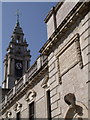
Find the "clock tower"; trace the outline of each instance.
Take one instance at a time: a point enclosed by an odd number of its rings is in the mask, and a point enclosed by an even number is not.
[[[30,54],[30,50],[27,49],[28,45],[26,41],[26,39],[24,39],[24,34],[22,28],[20,27],[19,18],[19,14],[17,14],[17,21],[11,37],[11,40],[7,49],[7,51],[6,55],[4,59],[4,75],[3,88],[10,89],[14,86],[15,80],[19,80],[20,78],[21,77],[22,77],[26,70],[29,68],[30,64],[30,60],[31,56]]]

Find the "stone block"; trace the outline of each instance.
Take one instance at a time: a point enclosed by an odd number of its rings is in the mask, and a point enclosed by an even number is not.
[[[84,34],[85,32],[89,30],[90,26],[89,27],[89,22],[86,22],[81,28],[79,31],[80,36]]]
[[[73,8],[76,4],[76,2],[67,2],[67,0],[66,0],[63,5],[64,6],[60,6],[62,7],[57,11],[56,20],[57,18],[57,25],[58,27],[61,23],[69,13]]]
[[[49,79],[49,83],[50,85],[54,82],[56,81],[56,76],[55,75],[53,76]]]
[[[47,23],[47,28],[48,38],[51,36],[54,31],[54,24],[53,15],[52,15]]]
[[[57,72],[58,71],[56,67],[49,73],[49,78],[50,78],[56,74]]]
[[[54,117],[61,114],[61,108],[60,107],[52,111],[52,117]]]
[[[85,19],[82,19],[81,24],[82,22],[82,27],[89,19],[90,21],[90,12],[83,18]]]
[[[51,104],[52,104],[60,99],[60,94],[58,92],[55,96],[51,97]]]
[[[48,66],[49,66],[56,61],[56,57],[54,55],[50,60],[49,62],[48,60]]]
[[[57,94],[57,89],[55,87],[54,89],[50,91],[50,97],[52,97]]]
[[[49,56],[48,57],[48,61],[50,61],[54,56],[54,52],[51,52]]]
[[[51,72],[55,67],[55,63],[52,63],[49,67],[49,72]]]
[[[56,81],[51,84],[50,86],[50,90],[54,89],[55,88],[59,85],[59,81],[56,80]]]
[[[52,111],[58,108],[58,103],[56,102],[52,104],[51,107],[51,111]]]
[[[83,65],[86,65],[88,62],[88,56],[89,58],[88,51],[89,53],[88,49],[89,50],[87,46],[82,52]]]

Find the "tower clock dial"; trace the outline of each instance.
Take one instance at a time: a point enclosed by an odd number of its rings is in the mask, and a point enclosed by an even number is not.
[[[23,61],[21,60],[15,60],[15,76],[18,78],[22,77],[23,69]]]
[[[18,62],[16,63],[16,67],[18,70],[22,69],[22,63]]]

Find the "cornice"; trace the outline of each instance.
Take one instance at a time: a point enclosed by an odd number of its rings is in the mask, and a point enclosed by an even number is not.
[[[54,32],[44,45],[40,50],[39,52],[43,54],[47,54],[48,55],[49,54],[51,49],[55,44],[56,43],[58,42],[58,39],[62,38],[66,31],[68,31],[69,28],[71,28],[69,27],[73,25],[76,20],[77,20],[80,15],[81,17],[81,13],[83,13],[82,16],[89,11],[88,6],[89,8],[90,2],[78,2],[71,12],[69,13],[59,26]]]

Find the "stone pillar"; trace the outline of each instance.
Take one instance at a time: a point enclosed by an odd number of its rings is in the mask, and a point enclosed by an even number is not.
[[[15,76],[14,78],[15,74],[14,76],[15,72],[14,69],[15,67],[14,66],[15,62],[14,64],[15,60],[12,58],[10,57],[12,56],[9,56],[8,61],[7,75],[6,78],[6,88],[10,88],[9,89],[13,87],[14,86]]]
[[[23,72],[27,71],[30,66],[30,59],[27,57],[24,62],[23,69],[24,67]]]
[[[9,56],[8,61],[8,71],[7,72],[9,76],[11,73],[11,58]]]
[[[15,60],[9,56],[8,61],[8,67],[7,71],[8,75],[9,75],[13,76],[14,74],[14,70],[15,66],[14,68]]]
[[[8,64],[7,66],[7,61],[4,61],[4,80],[6,80],[7,76],[7,70]]]

